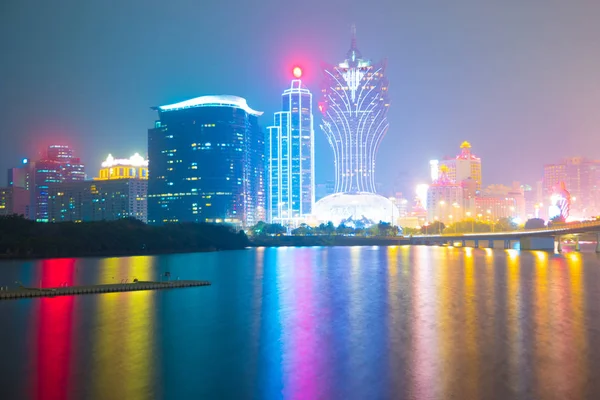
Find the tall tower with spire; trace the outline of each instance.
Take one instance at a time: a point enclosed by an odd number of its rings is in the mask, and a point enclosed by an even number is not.
[[[385,76],[386,61],[375,64],[363,57],[357,46],[356,29],[353,24],[351,31],[351,44],[345,60],[335,65],[323,65],[325,78],[322,89],[323,97],[319,104],[319,109],[323,117],[321,128],[325,133],[334,153],[335,175],[335,193],[375,193],[375,161],[378,148],[388,129],[387,112],[389,108],[388,81]]]
[[[299,66],[292,70],[293,78],[289,87],[282,94],[282,111],[275,113],[273,126],[268,127],[268,132],[266,144],[267,150],[268,175],[267,182],[267,214],[269,222],[282,224],[286,226],[296,226],[307,218],[311,214],[315,199],[314,168],[314,136],[312,106],[312,94],[302,81],[302,70]]]

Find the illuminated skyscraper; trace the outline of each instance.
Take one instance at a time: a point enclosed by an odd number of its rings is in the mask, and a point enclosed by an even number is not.
[[[296,79],[292,80],[291,85],[282,95],[282,111],[275,113],[274,126],[268,127],[267,149],[268,175],[268,193],[267,204],[269,221],[286,225],[295,225],[311,213],[315,200],[314,167],[314,137],[312,107],[312,95],[299,78],[302,74],[302,70],[297,66],[293,72]]]
[[[57,183],[83,181],[85,178],[84,166],[79,158],[74,157],[72,149],[64,145],[51,145],[48,148],[46,157],[31,163],[28,163],[22,167],[29,169],[30,182],[26,184],[29,188],[31,196],[30,218],[42,222],[48,222],[48,205],[49,185]]]
[[[377,150],[388,128],[387,114],[389,106],[388,89],[388,82],[385,76],[386,61],[375,65],[369,60],[363,58],[356,44],[356,34],[353,26],[351,46],[346,59],[339,64],[324,66],[325,80],[323,87],[323,99],[318,105],[323,117],[322,127],[333,150],[335,167],[335,192],[352,193],[364,192],[375,193],[375,163]]]
[[[149,178],[148,183],[148,223],[161,224],[171,222],[224,222],[240,227],[248,227],[265,218],[264,174],[264,135],[259,126],[257,118],[263,113],[251,109],[244,98],[232,96],[205,96],[170,105],[156,107],[160,118],[148,132]]]

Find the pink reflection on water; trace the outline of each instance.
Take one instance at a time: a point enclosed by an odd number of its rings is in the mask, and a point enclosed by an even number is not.
[[[435,290],[431,261],[431,254],[429,249],[424,247],[415,247],[416,253],[414,263],[420,267],[412,269],[412,291],[413,337],[412,350],[414,369],[411,381],[411,393],[417,398],[429,399],[434,398],[438,388],[434,383],[438,381],[437,373],[437,340],[437,327],[431,322],[436,320],[436,308],[437,294]]]
[[[320,362],[317,352],[319,348],[315,340],[318,335],[315,316],[316,310],[314,289],[313,268],[311,264],[315,261],[310,257],[315,253],[303,248],[294,258],[294,264],[287,267],[294,269],[289,278],[293,279],[293,285],[287,288],[285,297],[283,301],[290,314],[284,318],[283,336],[285,357],[284,397],[296,399],[315,399],[320,397],[318,383],[320,367]]]
[[[37,336],[35,340],[37,350],[35,355],[37,370],[36,399],[61,399],[68,398],[70,382],[69,377],[72,356],[72,331],[74,296],[60,296],[53,298],[39,298],[39,311],[31,314],[37,316],[37,330],[32,330],[32,334]],[[57,287],[62,283],[73,284],[74,274],[74,259],[54,259],[42,261],[41,281],[44,287]]]

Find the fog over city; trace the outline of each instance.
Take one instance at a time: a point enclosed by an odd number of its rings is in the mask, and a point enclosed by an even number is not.
[[[272,121],[272,114],[279,109],[281,91],[288,86],[292,65],[302,65],[304,82],[318,101],[323,77],[320,64],[342,62],[350,44],[350,26],[356,23],[358,44],[363,56],[376,62],[386,57],[391,104],[388,115],[390,127],[378,153],[376,179],[388,190],[412,191],[416,183],[429,179],[429,160],[457,155],[461,141],[468,140],[474,153],[482,159],[484,185],[517,181],[532,184],[543,177],[543,165],[572,155],[598,158],[600,115],[600,54],[598,50],[600,3],[584,1],[537,1],[509,4],[462,0],[413,2],[383,1],[305,1],[293,3],[268,0],[257,3],[179,0],[166,3],[154,0],[115,2],[61,0],[58,4],[39,1],[11,1],[0,6],[0,33],[3,43],[3,59],[0,64],[2,119],[0,134],[0,171],[15,165],[24,157],[34,157],[52,143],[71,145],[92,172],[108,154],[147,154],[147,131],[157,117],[150,107],[208,94],[229,94],[245,97],[252,108],[266,112],[259,121],[264,130]],[[318,127],[321,118],[315,105],[316,183],[333,179],[333,155],[323,132]]]

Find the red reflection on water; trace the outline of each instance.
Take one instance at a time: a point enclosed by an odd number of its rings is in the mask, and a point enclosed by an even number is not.
[[[71,341],[72,337],[73,296],[61,296],[53,298],[40,298],[39,318],[37,326],[37,392],[35,398],[40,399],[62,399],[68,397],[69,385],[68,378],[72,355]],[[41,278],[43,287],[56,287],[65,282],[69,285],[73,285],[74,271],[74,259],[54,259],[42,261],[42,274]]]

